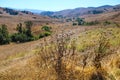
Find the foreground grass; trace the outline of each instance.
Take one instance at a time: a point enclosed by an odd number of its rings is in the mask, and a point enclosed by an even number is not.
[[[59,42],[55,44],[56,43],[53,44],[38,48],[37,49],[33,51],[33,53],[37,53],[31,56],[20,61],[19,64],[16,63],[12,66],[0,72],[0,80],[60,80],[62,79],[59,79],[60,76],[63,77],[62,80],[97,80],[96,77],[100,79],[98,80],[118,80],[120,79],[120,53],[120,28],[102,28],[91,30],[81,33],[80,34],[79,38],[77,39],[72,43],[72,39],[71,42],[71,43],[66,42],[64,45],[62,43],[62,48],[59,44]],[[110,45],[110,52],[112,49],[112,54],[107,56],[103,58],[100,62],[102,66],[101,67],[97,69],[93,64],[93,62],[96,52],[95,54],[95,49],[97,49],[97,45],[99,44],[99,37],[101,36],[101,32],[105,32],[108,39],[109,39]],[[56,64],[57,64],[58,55],[59,53],[63,54],[63,56],[61,58],[61,67],[58,69],[61,69],[60,73],[63,73],[58,75],[59,70],[55,68],[58,68]],[[12,55],[7,59],[13,60],[16,58],[24,57],[26,56],[24,55],[28,53],[21,53],[16,55]],[[62,49],[64,51],[61,53]],[[69,47],[66,46],[69,45]],[[87,53],[85,54],[82,53]]]
[[[95,46],[99,43],[99,39],[101,35],[101,33],[105,32],[108,39],[109,39],[111,46],[115,47],[116,46],[120,46],[120,28],[115,28],[117,27],[113,28],[102,28],[91,30],[81,33],[80,34],[79,38],[77,40],[77,50],[79,51],[83,51],[90,48]]]

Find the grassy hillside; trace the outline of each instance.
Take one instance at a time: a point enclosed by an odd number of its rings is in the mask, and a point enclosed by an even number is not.
[[[91,15],[92,13],[92,15],[105,13],[109,12],[107,13],[112,12],[119,11],[120,10],[120,6],[118,5],[110,6],[112,5],[103,5],[105,6],[94,7],[90,7],[84,8],[86,7],[80,7],[73,9],[67,9],[59,11],[54,12],[48,11],[42,12],[41,15],[55,17],[61,18],[68,17],[72,17],[70,18],[74,17],[77,17],[85,15]]]
[[[19,35],[28,35],[27,32],[28,30],[32,34],[35,40],[35,41],[20,43],[20,40],[15,40],[15,42],[10,42],[10,44],[0,46],[0,80],[120,80],[120,24],[120,16],[119,5],[115,6],[111,6],[105,5],[107,6],[103,6],[96,8],[79,8],[71,10],[66,10],[55,13],[60,16],[58,18],[54,16],[54,18],[52,18],[44,16],[37,15],[30,12],[24,11],[17,11],[12,9],[0,8],[0,24],[6,24],[8,29],[10,33],[9,35],[12,40],[12,34],[17,33],[17,37],[19,38]],[[31,21],[33,24],[29,30],[26,25],[23,23],[27,21]],[[2,28],[1,29],[2,37],[3,42],[5,40],[3,36],[4,32]],[[47,36],[44,36],[46,31],[46,33],[51,32],[51,35]],[[20,30],[16,31],[17,24],[19,24],[19,29]],[[54,14],[54,12],[48,12],[48,14]],[[20,24],[18,23],[22,23],[22,27],[20,29]],[[63,16],[67,16],[68,17],[63,17]],[[105,10],[108,9],[108,11]],[[86,15],[81,15],[84,14]],[[72,24],[75,23],[74,25]]]
[[[106,28],[96,28],[84,31],[79,33],[79,30],[78,33],[78,37],[74,38],[74,34],[73,37],[68,37],[71,35],[62,34],[60,34],[65,36],[61,36],[55,38],[53,42],[51,38],[50,44],[45,43],[48,41],[44,40],[43,41],[45,42],[40,44],[37,48],[32,49],[30,52],[26,52],[14,54],[4,59],[1,60],[3,60],[1,65],[0,66],[0,80],[57,80],[84,80],[119,80],[120,78],[120,64],[119,66],[120,60],[119,62],[120,54],[119,56],[120,50],[120,28],[114,27],[108,27]],[[8,63],[3,63],[6,62]]]
[[[110,12],[101,14],[92,15],[88,15],[82,16],[83,19],[84,17],[86,21],[96,21],[94,20],[102,21],[106,21],[106,20],[114,22],[118,22],[118,24],[120,20],[119,16],[120,18],[120,12],[118,11],[114,12]]]
[[[56,21],[52,19],[51,18],[39,15],[34,14],[28,11],[18,11],[13,9],[5,8],[0,7],[0,13],[1,11],[0,18],[0,26],[2,24],[6,24],[8,26],[9,32],[13,33],[17,30],[15,30],[17,26],[17,24],[26,22],[27,21],[32,21],[33,23],[33,27],[36,27],[34,28],[39,27],[36,29],[38,29],[42,26],[50,24],[52,24],[52,22]],[[12,13],[16,12],[17,14],[16,15]],[[10,14],[11,11],[12,14]]]

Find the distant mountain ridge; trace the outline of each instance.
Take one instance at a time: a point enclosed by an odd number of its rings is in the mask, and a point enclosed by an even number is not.
[[[119,10],[120,10],[120,4],[118,5],[113,6],[109,5],[106,5],[98,7],[90,7],[86,8],[82,7],[73,9],[68,9],[55,12],[45,11],[40,13],[42,14],[39,14],[45,16],[58,17],[76,17],[84,15],[93,14],[99,14],[103,13],[108,12]]]
[[[0,14],[5,13],[5,12],[11,15],[17,15],[21,13],[30,14],[41,14],[39,13],[43,12],[43,10],[31,9],[19,9],[6,7],[0,7]]]
[[[60,18],[67,17],[77,17],[85,15],[94,14],[99,14],[107,12],[116,11],[120,11],[120,4],[114,6],[108,5],[107,5],[96,7],[86,7],[88,8],[83,7],[72,9],[67,9],[59,11],[48,11],[33,9],[20,9],[8,8],[4,8],[0,7],[1,10],[4,10],[2,11],[0,11],[0,15],[1,14],[5,12],[8,14],[13,15],[17,15],[22,13],[23,15],[23,13],[26,14],[38,14],[43,16],[47,16],[59,18],[62,17]]]
[[[43,12],[43,10],[31,9],[21,9],[21,11],[27,11],[31,12],[35,14],[41,14],[39,13]]]
[[[33,15],[35,13],[30,12],[32,11],[22,10],[10,8],[6,8],[0,7],[0,14],[15,15],[20,15],[24,14]]]

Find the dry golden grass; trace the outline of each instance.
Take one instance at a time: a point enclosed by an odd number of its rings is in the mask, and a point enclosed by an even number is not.
[[[24,23],[26,21],[32,21],[34,25],[33,24],[33,28],[35,26],[42,26],[48,24],[52,24],[52,22],[56,21],[52,19],[51,18],[38,15],[32,14],[34,15],[30,14],[27,14],[21,13],[21,16],[20,14],[16,15],[11,15],[4,13],[2,14],[0,14],[0,26],[2,24],[6,24],[8,27],[8,29],[10,33],[14,33],[17,26],[17,24],[22,23]]]
[[[45,25],[51,26],[53,31],[53,35],[39,40],[25,43],[18,44],[12,43],[10,45],[6,45],[0,46],[0,80],[120,80],[120,28],[116,28],[115,24],[108,25],[108,28],[97,28],[102,26],[101,25],[95,26],[72,26],[72,22],[64,23],[60,23],[59,20],[54,20],[48,17],[45,17],[37,15],[28,15],[22,14],[24,15],[11,16],[7,14],[0,14],[0,24],[7,24],[9,29],[10,33],[14,33],[15,32],[16,24],[21,23],[19,22],[24,23],[24,21],[28,21],[29,20],[33,21],[34,25],[32,28],[32,30],[34,34],[38,34],[41,32],[40,28]],[[100,63],[102,67],[96,68],[95,63],[95,58],[97,53],[96,49],[98,49],[100,33],[100,31],[102,31],[108,33],[107,39],[108,37],[109,39],[110,47],[108,52],[112,53],[111,54],[104,57],[99,61],[99,65]],[[86,21],[93,21],[98,20],[103,21],[107,20],[111,21],[120,22],[120,18],[119,11],[117,12],[113,12],[95,15],[90,15],[84,16]],[[64,45],[64,41],[63,40],[62,44],[57,43],[56,36],[57,35],[61,36],[60,35],[64,36],[62,35],[68,35]],[[32,18],[36,16],[36,19]],[[63,55],[58,55],[61,53]],[[70,37],[70,42],[69,40]],[[98,78],[100,79],[95,79]]]
[[[93,15],[94,14],[90,15],[92,14],[88,15],[82,16],[80,17],[85,18],[86,21],[90,22],[91,21],[95,21],[96,20],[101,22],[106,21],[116,22],[120,24],[120,11],[115,11],[117,12],[109,12],[101,14],[97,14]]]
[[[80,52],[77,49],[76,43],[84,39],[85,41],[89,43],[88,39],[92,39],[99,38],[95,33],[100,32],[98,31],[102,29],[94,29],[84,32],[80,33],[81,37],[77,38],[81,40],[79,40],[72,43],[72,40],[67,42],[67,46],[69,43],[69,47],[65,47],[65,51],[61,57],[62,62],[61,63],[61,70],[62,70],[60,75],[64,78],[61,79],[68,80],[97,80],[96,78],[100,78],[98,80],[119,80],[120,78],[120,60],[119,62],[120,54],[119,56],[120,50],[119,44],[118,42],[114,43],[114,40],[116,40],[120,39],[119,36],[119,28],[104,28],[101,30],[106,29],[103,31],[109,31],[113,34],[115,35],[116,33],[116,39],[112,40],[113,38],[110,34],[109,39],[110,37],[110,43],[112,43],[110,50],[114,50],[111,54],[105,57],[100,61],[102,67],[96,68],[93,64],[94,57],[96,53],[95,52],[94,47],[90,45],[89,47],[91,46],[91,48],[87,50],[87,48],[84,52]],[[59,53],[60,45],[57,45],[57,43],[51,43],[51,45],[49,41],[49,44],[46,44],[46,46],[39,46],[36,48],[32,48],[32,50],[28,52],[23,53],[26,54],[30,54],[28,55],[22,55],[22,53],[20,53],[20,55],[15,56],[15,54],[11,54],[13,59],[11,63],[3,68],[0,69],[0,80],[57,80],[55,79],[59,80],[59,76],[58,74],[59,70],[56,69],[56,65],[58,57],[57,57],[60,52]],[[35,42],[31,42],[17,45],[18,47],[21,46],[26,46],[26,45],[30,46],[30,44],[34,44],[41,41],[33,41]],[[75,35],[79,33],[79,29],[71,38],[72,39],[76,37]],[[47,42],[43,39],[44,44]],[[85,39],[86,35],[88,40]],[[83,44],[81,43],[80,43],[81,45]],[[6,48],[8,46],[7,44]],[[56,39],[51,39],[54,40]],[[74,45],[75,43],[75,47]]]

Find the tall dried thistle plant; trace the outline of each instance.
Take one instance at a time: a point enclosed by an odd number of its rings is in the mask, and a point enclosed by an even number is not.
[[[74,57],[76,48],[75,41],[71,41],[71,44],[70,41],[70,36],[69,34],[65,34],[62,30],[62,33],[60,35],[56,35],[55,39],[56,37],[56,39],[50,41],[48,45],[46,41],[46,39],[44,39],[44,43],[46,43],[47,45],[42,46],[40,51],[39,54],[39,55],[42,60],[44,64],[43,64],[44,66],[42,67],[45,67],[50,68],[50,67],[54,68],[55,72],[56,72],[57,80],[73,80],[73,78],[74,78],[72,74],[73,74],[73,71],[72,70],[68,72],[66,69],[67,64],[71,63],[72,64],[70,61],[72,59],[73,62],[75,58],[72,57]],[[70,43],[70,48],[68,48],[68,46]]]

